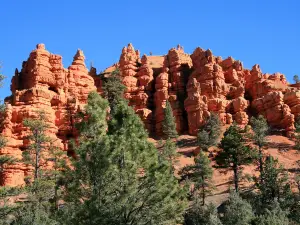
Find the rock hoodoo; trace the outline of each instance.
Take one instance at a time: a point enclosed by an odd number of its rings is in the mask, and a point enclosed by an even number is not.
[[[88,93],[96,89],[101,95],[104,76],[107,76],[118,67],[123,84],[127,87],[124,96],[139,115],[150,133],[158,136],[162,134],[162,124],[166,102],[170,102],[176,122],[178,132],[196,135],[199,127],[205,123],[207,117],[212,113],[218,114],[223,124],[230,124],[234,121],[241,126],[248,124],[249,118],[260,113],[265,116],[272,127],[285,130],[289,134],[294,131],[294,119],[300,115],[300,88],[296,85],[289,85],[284,76],[278,72],[272,75],[262,73],[259,65],[254,65],[251,70],[245,69],[241,62],[230,57],[224,59],[214,56],[211,50],[204,50],[198,47],[192,54],[185,53],[183,47],[172,48],[165,56],[141,55],[131,44],[123,48],[119,61],[98,76],[93,66],[89,72],[85,65],[83,51],[77,50],[72,63],[66,70],[62,64],[62,57],[48,52],[43,44],[38,44],[35,50],[31,52],[27,61],[23,62],[21,71],[16,70],[11,85],[12,95],[6,99],[6,111],[2,116],[3,124],[0,131],[8,140],[7,146],[0,150],[0,154],[11,155],[17,158],[22,158],[22,151],[26,148],[28,131],[23,125],[22,121],[26,118],[35,118],[37,110],[44,110],[47,114],[47,122],[50,127],[48,134],[61,149],[72,154],[68,147],[68,141],[77,134],[74,125],[74,114],[83,108],[86,103]],[[6,167],[1,176],[1,185],[17,186],[24,183],[23,178],[31,171],[25,165],[19,163]]]

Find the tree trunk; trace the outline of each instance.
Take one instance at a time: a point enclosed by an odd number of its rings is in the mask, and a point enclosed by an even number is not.
[[[259,166],[260,176],[262,180],[261,174],[262,176],[263,168],[263,161],[262,148],[263,147],[259,146]]]
[[[238,172],[238,168],[236,164],[234,165],[233,166],[234,177],[235,191],[238,192],[239,192],[239,186],[238,182],[239,184]]]
[[[202,177],[202,182],[203,180],[202,189],[202,206],[206,205],[205,204],[205,199],[206,197],[205,192],[205,188],[203,176]]]

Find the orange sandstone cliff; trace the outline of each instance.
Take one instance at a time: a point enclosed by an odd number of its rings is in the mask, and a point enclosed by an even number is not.
[[[111,73],[114,69],[119,68],[123,83],[127,87],[124,96],[140,117],[151,135],[161,136],[164,111],[167,99],[171,104],[179,133],[188,133],[195,136],[199,127],[205,123],[207,117],[213,112],[218,114],[223,124],[230,124],[234,121],[241,126],[248,124],[249,118],[254,115],[261,114],[265,116],[272,127],[284,130],[288,136],[294,131],[294,119],[300,115],[300,85],[289,85],[284,76],[279,73],[271,74],[263,74],[258,65],[254,65],[251,70],[244,68],[241,62],[230,57],[226,59],[214,56],[210,50],[204,50],[198,47],[192,54],[187,54],[180,45],[171,49],[165,56],[142,56],[131,44],[123,48],[119,61],[101,74],[97,75],[95,68],[87,69],[85,65],[83,52],[78,50],[71,65],[66,69],[62,66],[62,57],[48,52],[43,44],[39,44],[31,53],[27,61],[23,62],[21,71],[16,70],[11,85],[12,95],[6,99],[6,111],[2,116],[3,124],[0,131],[8,140],[7,146],[0,150],[0,155],[11,155],[17,158],[22,158],[22,152],[28,144],[26,138],[28,131],[23,125],[22,121],[26,118],[35,118],[37,110],[44,110],[47,115],[47,122],[50,127],[47,134],[53,138],[53,143],[71,155],[72,151],[68,149],[68,142],[72,137],[76,137],[76,131],[74,127],[74,115],[84,107],[89,93],[95,90],[102,94],[103,79]],[[1,185],[15,186],[24,184],[24,177],[30,174],[30,169],[21,163],[6,166],[0,177]]]

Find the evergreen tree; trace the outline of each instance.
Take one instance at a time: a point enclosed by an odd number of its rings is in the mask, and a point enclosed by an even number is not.
[[[18,206],[14,213],[15,218],[13,224],[22,224],[26,225],[32,224],[47,225],[58,224],[57,219],[55,215],[57,211],[58,207],[57,203],[59,198],[58,195],[58,185],[59,171],[65,166],[65,162],[64,158],[65,154],[62,150],[55,146],[55,143],[46,135],[46,131],[49,127],[46,122],[46,114],[42,111],[37,111],[37,118],[32,118],[24,120],[24,125],[29,128],[30,134],[28,137],[30,144],[28,148],[24,153],[24,163],[32,166],[34,171],[34,178],[33,182],[28,183],[26,188],[27,190],[27,200]],[[43,169],[47,163],[50,167],[52,164],[52,170]]]
[[[166,103],[166,106],[164,110],[164,118],[162,126],[163,132],[164,135],[168,138],[176,138],[178,135],[176,128],[176,124],[175,119],[173,115],[172,108],[171,109],[171,105],[168,100]]]
[[[202,206],[202,204],[198,198],[195,198],[193,202],[186,212],[185,214],[184,221],[184,225],[222,225],[222,223],[219,218],[215,206],[211,204],[207,206]]]
[[[284,168],[277,162],[279,161],[275,159],[271,156],[268,156],[265,161],[263,169],[262,178],[262,182],[256,182],[257,186],[260,191],[261,208],[265,208],[271,205],[273,205],[276,198],[281,205],[281,206],[286,207],[288,201],[291,196],[291,191],[290,186],[288,182],[288,177],[286,172],[285,174]]]
[[[104,82],[103,89],[104,96],[108,101],[113,114],[114,111],[114,108],[116,104],[117,104],[121,101],[123,101],[123,95],[126,88],[126,87],[122,82],[120,75],[120,71],[118,68],[112,72],[109,77],[108,76]]]
[[[223,168],[229,168],[233,170],[234,176],[233,181],[234,179],[235,189],[237,193],[239,190],[239,174],[241,171],[241,166],[246,165],[252,163],[256,156],[255,151],[248,146],[245,145],[243,136],[242,136],[240,128],[236,124],[232,124],[226,131],[222,140],[220,144],[221,151],[219,151],[215,158],[218,167]]]
[[[224,225],[250,225],[252,220],[254,219],[254,213],[253,213],[251,205],[246,201],[241,198],[238,194],[239,193],[234,193],[234,192],[230,194],[228,202],[225,207],[224,217],[223,215],[222,221]]]
[[[299,76],[298,75],[294,75],[293,78],[293,79],[295,83],[299,83]]]
[[[197,138],[198,144],[202,150],[207,151],[209,147],[213,146],[217,144],[218,137],[220,136],[221,132],[221,124],[219,118],[217,114],[211,113],[211,114],[204,126],[200,128],[198,133]]]
[[[177,160],[176,160],[179,155],[177,152],[177,148],[175,143],[170,139],[168,138],[165,142],[161,148],[162,148],[161,152],[160,153],[160,161],[164,161],[168,162],[171,169],[170,173],[171,172],[172,174],[175,170],[174,166],[177,162]]]
[[[170,163],[160,163],[157,149],[147,139],[147,133],[141,120],[127,103],[120,100],[115,107],[114,113],[106,124],[108,102],[95,93],[90,93],[86,112],[88,116],[84,123],[92,126],[81,126],[81,134],[79,144],[76,150],[79,159],[73,163],[73,170],[67,175],[66,194],[65,199],[68,222],[65,224],[164,224],[175,224],[182,216],[185,204],[184,191],[179,185],[174,175],[170,173]]]
[[[263,171],[263,155],[262,148],[265,146],[266,142],[266,136],[267,134],[269,129],[268,126],[266,119],[261,115],[259,115],[258,118],[252,117],[250,121],[252,129],[254,133],[252,136],[252,139],[257,146],[258,146],[259,150],[258,159],[259,157],[259,165],[260,177]]]
[[[298,150],[300,150],[300,117],[298,117],[297,119],[296,117],[295,123],[295,127],[296,129],[294,134],[295,142],[295,148]]]
[[[194,158],[194,165],[189,165],[183,168],[182,173],[183,178],[186,177],[192,182],[193,182],[194,186],[192,193],[196,193],[194,194],[201,196],[202,203],[201,203],[203,207],[205,204],[205,200],[207,196],[207,194],[210,194],[213,187],[212,180],[213,171],[211,166],[210,165],[210,161],[206,154],[205,153],[201,151],[199,155],[198,156]]]
[[[47,123],[45,122],[46,118],[45,112],[43,111],[37,111],[37,118],[33,118],[25,119],[23,123],[25,127],[29,128],[30,134],[27,138],[31,142],[27,149],[23,152],[24,162],[33,166],[34,170],[34,180],[35,180],[41,177],[40,176],[41,162],[44,161],[44,157],[45,157],[43,153],[47,150],[47,145],[49,145],[50,141],[49,137],[47,137],[45,133],[46,131],[49,127]]]
[[[255,225],[290,225],[289,220],[287,217],[287,213],[282,210],[278,202],[274,202],[274,204],[271,210],[267,209],[265,209],[265,212],[261,215],[256,218],[253,223]]]

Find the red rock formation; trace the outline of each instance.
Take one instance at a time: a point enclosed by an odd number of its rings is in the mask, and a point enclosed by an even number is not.
[[[78,49],[71,66],[67,69],[63,68],[61,56],[50,54],[45,48],[44,44],[39,44],[36,49],[32,51],[27,61],[23,63],[21,72],[16,71],[15,75],[12,79],[11,90],[13,94],[12,97],[7,99],[7,108],[5,113],[2,134],[7,138],[8,142],[7,146],[0,150],[0,154],[4,154],[11,155],[17,158],[22,158],[22,151],[26,146],[28,142],[26,138],[29,132],[27,128],[22,125],[25,118],[33,118],[37,115],[37,111],[42,110],[46,113],[47,122],[50,128],[47,131],[47,135],[52,138],[52,142],[63,149],[67,151],[67,141],[74,131],[72,124],[72,115],[76,112],[77,108],[82,108],[86,102],[87,96],[90,91],[96,90],[93,78],[89,75],[84,63],[84,56],[82,51]],[[15,186],[24,184],[24,176],[30,173],[30,169],[21,163],[17,163],[6,167],[2,176],[2,184],[6,185]]]
[[[23,118],[35,117],[36,110],[43,109],[47,114],[47,122],[50,127],[48,133],[59,147],[67,151],[69,138],[77,135],[74,125],[74,114],[84,106],[89,92],[95,90],[102,93],[102,76],[109,76],[112,71],[119,68],[123,84],[127,87],[124,96],[134,108],[136,112],[141,118],[149,132],[155,131],[158,136],[162,134],[162,125],[166,100],[170,101],[173,112],[176,119],[177,129],[180,134],[186,131],[195,136],[200,126],[204,124],[207,117],[213,112],[218,114],[223,124],[231,124],[234,120],[243,127],[247,124],[254,111],[265,116],[272,127],[283,129],[289,134],[295,129],[293,124],[296,117],[300,116],[300,85],[289,85],[283,75],[279,73],[271,75],[262,73],[258,64],[254,65],[251,71],[244,68],[241,62],[230,57],[224,60],[220,57],[215,57],[210,50],[205,50],[198,48],[190,55],[185,53],[179,44],[177,48],[173,48],[164,56],[144,56],[140,59],[140,53],[134,49],[131,44],[123,48],[119,62],[108,68],[105,72],[98,76],[94,67],[88,72],[84,62],[84,56],[81,50],[77,51],[71,66],[66,70],[62,64],[62,57],[48,52],[43,44],[39,44],[36,49],[32,51],[27,61],[23,62],[21,71],[16,70],[15,75],[12,80],[11,88],[13,95],[6,100],[7,107],[3,120],[3,126],[0,131],[8,140],[8,144],[5,148],[0,150],[0,154],[12,155],[21,159],[22,151],[28,142],[26,138],[28,131],[22,124]],[[12,166],[7,166],[3,174],[2,184],[15,186],[23,184],[23,177],[31,172],[29,168],[19,163]]]
[[[188,114],[188,123],[189,133],[193,135],[196,135],[199,128],[203,125],[210,114],[208,110],[207,103],[207,97],[205,96],[201,96],[200,85],[194,77],[193,79],[192,79],[188,82],[187,87],[188,96],[186,100],[184,102],[185,108]]]

